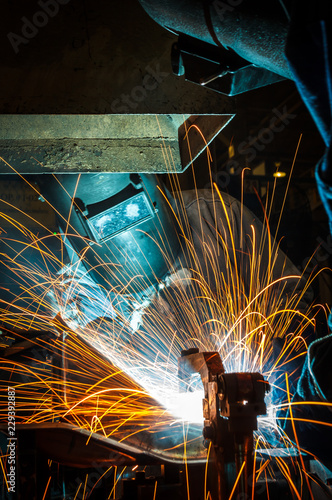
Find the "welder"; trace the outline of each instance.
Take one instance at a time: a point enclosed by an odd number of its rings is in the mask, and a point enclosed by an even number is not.
[[[210,289],[211,299],[218,294],[218,282],[225,280],[230,286],[238,280],[242,288],[234,291],[233,303],[239,302],[239,315],[252,291],[252,267],[255,258],[254,268],[260,269],[254,278],[256,295],[275,280],[263,310],[265,316],[273,312],[274,297],[287,307],[287,300],[297,294],[301,297],[296,308],[305,313],[312,302],[313,296],[297,269],[273,241],[274,249],[271,256],[261,221],[237,200],[226,193],[219,194],[213,189],[186,191],[170,194],[156,175],[120,174],[104,174],[64,174],[50,177],[45,174],[38,179],[42,194],[60,214],[59,226],[68,255],[66,265],[59,271],[63,278],[57,293],[57,301],[62,300],[59,309],[70,326],[84,328],[88,325],[98,331],[101,318],[107,318],[111,324],[124,318],[128,327],[121,326],[122,342],[133,342],[131,331],[136,331],[154,308],[163,308],[168,320],[173,316],[183,317],[180,300],[182,287],[191,286],[202,277]],[[291,367],[288,363],[287,367],[291,373],[291,392],[300,373],[300,364]],[[285,400],[284,379],[277,384],[281,390],[273,398]],[[299,326],[295,319],[288,332],[294,334]],[[198,304],[201,293],[188,293]],[[307,328],[302,334],[305,338],[312,337],[313,332]],[[276,346],[282,349],[283,340],[276,339]],[[272,274],[267,278],[268,268]],[[199,304],[196,309],[198,315],[200,310]],[[205,317],[202,323],[212,318]],[[187,323],[183,319],[182,328]]]

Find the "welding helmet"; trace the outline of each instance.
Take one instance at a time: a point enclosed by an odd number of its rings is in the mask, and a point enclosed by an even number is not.
[[[41,175],[38,180],[42,197],[51,204],[58,214],[60,233],[64,234],[65,245],[78,256],[92,278],[98,283],[119,293],[141,293],[160,282],[166,275],[179,250],[179,243],[177,227],[162,184],[157,175],[146,175],[119,173],[83,173],[73,174]]]

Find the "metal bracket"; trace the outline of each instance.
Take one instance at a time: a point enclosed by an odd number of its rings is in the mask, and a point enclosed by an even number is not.
[[[206,87],[217,92],[230,96],[235,95],[280,81],[285,79],[285,78],[263,68],[254,65],[243,58],[231,49],[218,47],[181,33],[177,42],[172,45],[171,58],[173,72],[179,76],[184,75],[186,80]]]

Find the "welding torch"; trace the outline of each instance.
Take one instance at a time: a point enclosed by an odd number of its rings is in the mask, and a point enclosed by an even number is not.
[[[236,483],[237,494],[242,498],[252,498],[252,487],[254,482],[253,473],[253,431],[257,429],[257,417],[266,413],[265,395],[269,390],[269,384],[260,373],[225,373],[221,358],[218,352],[200,352],[196,347],[182,352],[178,362],[178,372],[181,392],[185,391],[191,376],[196,373],[200,374],[204,386],[203,415],[204,419],[203,436],[206,441],[211,443],[212,455],[217,468],[217,500],[224,500],[229,498],[232,485]],[[235,464],[236,476],[231,478],[231,464]]]

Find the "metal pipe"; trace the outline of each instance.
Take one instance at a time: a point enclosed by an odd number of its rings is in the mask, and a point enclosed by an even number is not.
[[[195,0],[139,0],[143,8],[155,21],[166,29],[177,34],[182,33],[214,45],[230,48],[243,58],[252,63],[287,78],[292,79],[284,53],[285,46],[289,23],[289,19],[286,2],[281,3],[277,0],[266,1],[262,0],[249,1],[243,0],[230,0],[226,2],[218,0],[209,1]]]

